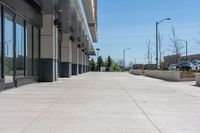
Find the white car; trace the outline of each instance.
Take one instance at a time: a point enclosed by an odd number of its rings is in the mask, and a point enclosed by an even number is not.
[[[200,60],[196,60],[192,61],[193,66],[194,64],[194,69],[199,71],[200,69]]]

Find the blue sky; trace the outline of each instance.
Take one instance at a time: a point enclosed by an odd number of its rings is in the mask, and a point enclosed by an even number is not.
[[[168,55],[172,53],[168,50],[170,49],[170,41],[169,39],[172,35],[171,27],[174,26],[178,37],[185,40],[189,41],[189,54],[200,53],[200,46],[194,40],[194,38],[200,38],[200,33],[198,36],[198,30],[200,30],[200,7],[199,9],[200,1],[198,0],[98,0],[98,43],[94,44],[94,47],[97,48],[97,47],[101,49],[100,54],[104,59],[109,55],[114,59],[122,59],[122,50],[125,48],[132,48],[126,52],[126,59],[127,63],[136,59],[137,59],[137,63],[147,63],[147,60],[145,56],[146,47],[145,40],[150,40],[152,43],[152,49],[153,54],[155,54],[155,22],[167,17],[169,17],[173,20],[169,21],[166,21],[160,24],[159,27],[160,32],[163,39],[162,46],[163,44],[164,55]],[[183,55],[185,52],[183,48]],[[153,60],[156,56],[154,55]]]

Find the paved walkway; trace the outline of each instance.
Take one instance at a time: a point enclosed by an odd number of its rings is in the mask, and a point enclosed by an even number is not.
[[[192,86],[193,82],[182,82],[180,83],[168,82],[140,76],[135,76],[124,73],[89,73],[67,79],[62,79],[57,82],[51,83],[37,83],[5,91],[0,93],[0,133],[200,133],[200,88]]]

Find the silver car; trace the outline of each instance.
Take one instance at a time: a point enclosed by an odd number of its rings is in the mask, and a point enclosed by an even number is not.
[[[177,69],[177,64],[171,64],[168,68],[168,70],[172,71],[176,71]]]
[[[194,69],[199,71],[200,69],[200,60],[196,60],[192,61],[193,66],[194,64]]]

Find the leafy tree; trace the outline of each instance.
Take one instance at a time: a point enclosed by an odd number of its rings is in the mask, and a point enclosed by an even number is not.
[[[113,73],[114,72],[119,72],[120,70],[120,65],[116,63],[112,66]]]
[[[109,55],[106,61],[106,71],[110,71],[110,69],[112,65],[112,60],[110,56]]]
[[[100,71],[101,67],[104,66],[104,62],[101,56],[99,56],[97,60],[97,70]]]
[[[91,66],[91,71],[95,71],[96,65],[96,64],[93,58],[89,61],[90,68]]]

